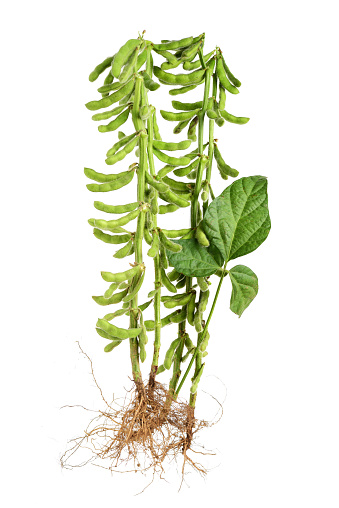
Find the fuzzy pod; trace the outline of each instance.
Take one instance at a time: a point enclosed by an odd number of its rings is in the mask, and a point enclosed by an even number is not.
[[[203,328],[202,323],[202,314],[198,311],[196,311],[194,317],[194,326],[196,330],[198,333],[202,331]]]
[[[129,241],[131,237],[129,234],[115,235],[111,235],[103,232],[99,229],[94,227],[93,232],[94,236],[98,239],[106,243],[111,244],[115,244],[113,245],[125,243]]]
[[[182,250],[182,246],[176,243],[175,243],[168,239],[162,230],[159,230],[159,235],[160,241],[165,248],[173,252],[179,252]]]
[[[202,364],[197,374],[193,377],[192,382],[192,384],[190,390],[191,394],[195,394],[197,390],[198,386],[200,380],[204,369],[205,364],[206,363]]]
[[[110,298],[106,298],[103,296],[92,296],[92,299],[98,304],[102,306],[108,306],[106,305],[116,304],[121,302],[123,298],[127,294],[128,290],[126,288],[126,290],[113,294]]]
[[[119,285],[118,283],[112,283],[109,287],[105,292],[103,296],[105,297],[103,298],[109,299],[113,294],[116,289],[118,289]]]
[[[205,277],[197,277],[197,282],[201,291],[204,292],[205,292],[209,289],[209,285],[206,280]]]
[[[159,249],[159,235],[157,230],[154,230],[152,233],[152,243],[150,248],[147,253],[147,255],[153,258],[158,255]]]
[[[171,323],[179,324],[180,323],[186,320],[187,312],[186,308],[181,309],[183,310],[178,309],[176,313],[171,318]]]
[[[89,110],[93,111],[111,106],[112,104],[117,102],[121,100],[122,98],[130,95],[134,88],[134,80],[132,79],[112,94],[97,101],[93,101],[89,102],[85,105]]]
[[[200,225],[199,224],[196,230],[195,235],[195,236],[201,246],[207,247],[211,244],[210,243],[206,235]]]
[[[89,77],[89,81],[91,82],[94,82],[99,76],[101,74],[109,67],[110,67],[112,62],[113,56],[111,56],[107,58],[102,62],[96,66],[94,70],[90,73]]]
[[[169,204],[167,205],[159,205],[159,214],[173,213],[180,208],[176,205],[174,204]]]
[[[176,293],[177,291],[177,290],[170,280],[168,278],[164,269],[165,268],[161,268],[161,281],[164,286],[171,292]]]
[[[136,328],[124,329],[117,327],[114,325],[103,319],[98,319],[96,327],[101,329],[107,332],[108,334],[123,340],[126,339],[131,338],[135,338],[140,334],[141,330],[141,328]]]
[[[189,92],[197,87],[197,85],[189,85],[183,87],[169,90],[169,94],[173,96],[174,96]]]
[[[86,184],[87,189],[93,192],[108,192],[112,191],[117,190],[129,184],[132,180],[134,176],[134,169],[129,170],[119,174],[119,177],[112,181],[106,183],[100,184]]]
[[[135,202],[123,205],[107,205],[101,202],[97,201],[94,202],[94,207],[98,210],[108,213],[116,214],[120,214],[133,211],[138,207],[139,203]]]
[[[198,337],[199,350],[202,352],[205,352],[209,341],[210,335],[208,331],[208,330],[203,330],[203,332],[200,332],[199,336]],[[201,341],[202,334],[205,332],[205,334],[203,340]]]
[[[194,319],[195,307],[196,291],[194,290],[192,290],[191,294],[190,299],[187,304],[187,319],[188,323],[192,326],[194,325]]]
[[[173,340],[165,356],[164,364],[163,364],[166,369],[169,370],[173,361],[173,357],[176,350],[180,342],[180,338]]]
[[[115,55],[112,62],[112,68],[111,70],[112,74],[115,78],[119,78],[121,71],[122,66],[125,64],[133,52],[140,44],[140,39],[130,39],[123,45]]]
[[[128,302],[132,300],[139,291],[142,285],[144,279],[145,273],[145,271],[138,275],[140,276],[136,276],[136,282],[134,288],[132,283],[130,286],[128,294],[123,298],[124,303],[125,302]]]
[[[102,278],[107,282],[120,282],[131,279],[142,272],[145,268],[146,267],[142,264],[138,264],[130,269],[123,272],[117,273],[106,272],[102,271],[101,274]]]

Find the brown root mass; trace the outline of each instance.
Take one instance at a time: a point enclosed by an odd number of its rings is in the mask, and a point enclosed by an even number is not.
[[[190,455],[194,453],[206,454],[195,449],[194,437],[200,429],[209,426],[208,422],[195,419],[194,410],[187,403],[173,399],[165,386],[155,380],[154,386],[145,385],[141,391],[136,386],[127,394],[121,405],[116,400],[111,404],[107,403],[96,381],[92,367],[92,375],[107,409],[95,411],[96,415],[89,423],[83,435],[70,441],[72,445],[60,458],[62,467],[70,468],[77,467],[92,463],[113,471],[122,472],[127,472],[126,466],[133,466],[129,471],[153,471],[153,478],[157,475],[163,478],[165,460],[176,460],[182,457],[182,479],[184,478],[185,468],[188,465],[204,476],[207,472],[202,465],[194,461]],[[89,458],[80,463],[73,463],[80,451],[89,453]]]

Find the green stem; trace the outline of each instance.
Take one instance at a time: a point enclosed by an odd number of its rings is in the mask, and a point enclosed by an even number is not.
[[[219,295],[222,283],[225,276],[229,272],[223,271],[221,275],[217,290],[215,295],[209,315],[202,334],[197,344],[196,348],[189,364],[176,391],[176,395],[178,395],[185,381],[199,351],[199,347],[203,341],[206,333],[215,308],[216,303]]]
[[[135,91],[134,102],[132,112],[132,117],[135,129],[140,131],[139,152],[140,150],[138,169],[137,200],[144,203],[145,195],[145,172],[147,169],[147,135],[144,129],[144,124],[139,115],[140,103],[143,81],[141,76],[135,75]],[[144,389],[142,381],[142,377],[140,367],[139,356],[138,339],[134,338],[130,340],[130,354],[132,365],[133,377],[136,384],[139,396],[144,395]],[[143,262],[142,245],[145,220],[145,213],[140,213],[137,224],[137,228],[134,242],[135,254],[135,262],[139,264]],[[130,324],[131,328],[138,327],[139,318],[138,311],[138,294],[130,301]]]

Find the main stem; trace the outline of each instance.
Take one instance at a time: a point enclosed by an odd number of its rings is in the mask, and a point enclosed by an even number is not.
[[[161,316],[160,312],[161,298],[161,272],[159,251],[154,258],[154,283],[155,289],[158,289],[154,297],[154,320],[155,324],[154,345],[152,363],[149,378],[149,388],[154,388],[156,375],[158,367],[160,347],[161,345]],[[148,139],[147,151],[148,155],[149,169],[151,175],[154,176],[156,175],[153,152],[154,124],[154,120],[155,110],[154,112],[147,121]],[[152,59],[150,49],[147,56],[146,71],[151,78],[152,76]],[[152,214],[152,224],[153,228],[157,228],[157,214]],[[154,188],[154,195],[153,200],[156,209],[158,204],[158,193]]]
[[[198,353],[200,346],[203,341],[208,329],[209,324],[213,314],[216,304],[220,291],[223,280],[225,276],[228,272],[224,270],[221,275],[220,279],[214,299],[212,305],[209,315],[207,320],[202,334],[197,344],[196,348],[189,364],[176,391],[176,395],[177,397],[184,383],[193,364]]]
[[[140,132],[139,151],[140,151],[139,162],[137,173],[138,178],[137,189],[137,199],[139,203],[144,202],[145,196],[145,172],[147,169],[147,135],[144,129],[144,125],[139,115],[141,94],[143,82],[142,77],[136,74],[135,79],[135,92],[132,113],[132,117],[135,129]],[[138,341],[137,337],[130,339],[130,354],[132,365],[133,376],[137,389],[140,398],[145,396],[140,367]],[[145,223],[145,213],[143,212],[138,215],[137,228],[134,242],[135,254],[135,262],[139,264],[143,262],[142,247],[143,235]],[[137,328],[139,320],[138,301],[137,295],[130,301],[130,328]]]
[[[172,398],[177,398],[176,387],[181,374],[181,361],[184,345],[186,329],[186,320],[185,320],[179,324],[178,331],[178,336],[181,340],[175,354],[173,364],[173,371],[169,386]],[[203,152],[203,141],[204,119],[207,107],[211,76],[209,71],[207,68],[205,75],[204,96],[202,109],[199,114],[198,121],[198,151],[201,156]],[[193,229],[197,227],[197,223],[199,196],[201,190],[202,174],[203,176],[204,164],[202,158],[200,157],[198,170],[191,208],[191,228]],[[192,277],[186,277],[186,292],[190,292],[192,285]],[[201,48],[199,51],[199,57],[202,63],[203,68],[206,68],[203,57],[203,52]]]

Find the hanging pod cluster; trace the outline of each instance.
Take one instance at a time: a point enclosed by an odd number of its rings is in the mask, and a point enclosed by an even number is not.
[[[190,370],[194,366],[190,389],[189,404],[194,411],[199,382],[203,374],[209,339],[212,347],[223,337],[224,325],[218,337],[210,337],[208,329],[223,279],[229,274],[232,286],[229,309],[240,317],[257,294],[259,281],[253,271],[244,265],[228,266],[228,262],[253,251],[266,239],[270,229],[270,221],[267,203],[267,179],[259,175],[238,178],[215,197],[211,183],[213,162],[218,171],[216,178],[236,178],[239,173],[224,156],[215,138],[215,129],[228,124],[246,125],[250,118],[233,115],[225,109],[227,93],[238,94],[241,83],[231,72],[220,48],[205,52],[205,34],[174,41],[165,40],[158,44],[145,40],[143,35],[127,41],[116,53],[99,64],[89,76],[90,81],[95,81],[103,72],[107,72],[103,85],[97,89],[101,97],[86,104],[87,109],[97,112],[92,117],[94,121],[109,121],[98,126],[99,132],[108,133],[123,128],[126,134],[118,130],[118,139],[108,148],[105,163],[117,169],[120,163],[125,166],[108,175],[85,167],[85,175],[94,182],[87,185],[89,191],[103,193],[119,190],[137,178],[137,191],[132,203],[118,204],[115,196],[112,205],[95,200],[94,207],[105,214],[106,219],[94,218],[89,220],[95,237],[108,244],[120,245],[113,257],[120,259],[121,269],[118,273],[101,272],[101,276],[109,285],[104,295],[92,297],[101,306],[120,305],[119,309],[108,313],[98,320],[96,332],[109,342],[104,349],[109,352],[128,339],[133,377],[140,397],[146,395],[139,362],[146,361],[146,353],[151,353],[148,388],[154,387],[157,374],[169,371],[169,396],[176,398]],[[184,95],[200,86],[200,100],[194,102],[172,101],[173,111],[157,110],[150,104],[149,95],[162,85],[169,86],[170,96]],[[185,228],[178,224],[181,229],[168,230],[161,227],[159,215],[173,213],[182,208],[190,209],[190,219]],[[155,285],[149,289],[148,300],[140,304],[138,294],[145,279],[145,270],[152,258]],[[168,122],[175,122],[173,133],[181,136],[177,142],[161,140],[158,124],[159,117]],[[169,344],[161,344],[161,329],[170,324],[178,325]],[[124,329],[111,324],[115,317],[125,316],[129,319]],[[212,275],[218,283],[210,306],[210,297],[213,292]],[[204,123],[208,121],[208,139],[204,139]],[[148,332],[154,332],[153,344],[148,343]],[[143,313],[152,306],[154,312],[146,317]],[[183,363],[189,359],[189,364],[183,374]],[[153,65],[153,54],[159,61],[159,65]],[[133,154],[135,160],[125,163]]]

